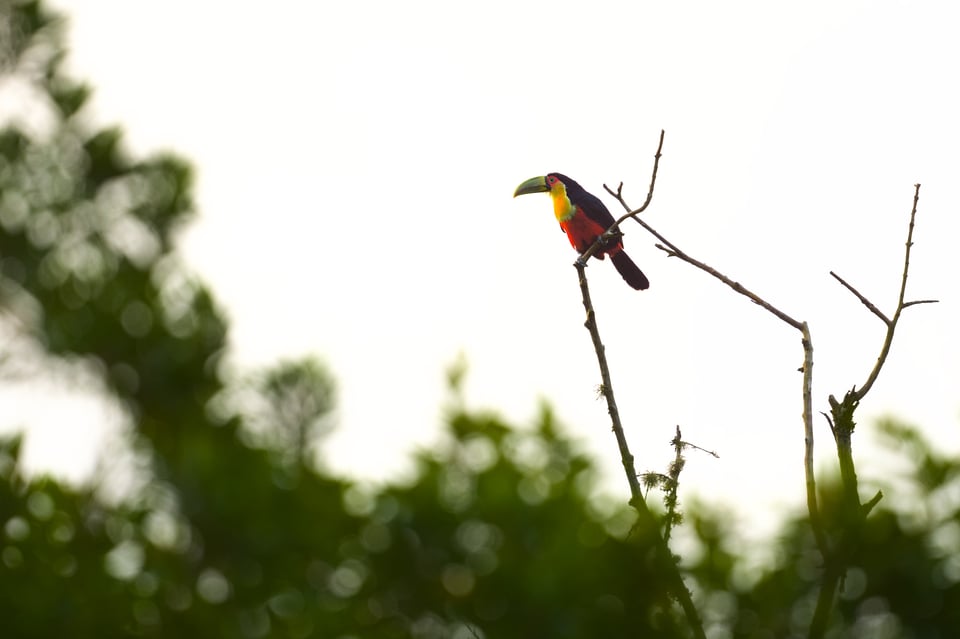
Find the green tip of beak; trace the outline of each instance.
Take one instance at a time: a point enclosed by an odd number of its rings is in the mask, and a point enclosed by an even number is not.
[[[527,180],[518,186],[514,193],[514,197],[525,194],[547,192],[550,190],[546,183],[546,176],[539,176]]]

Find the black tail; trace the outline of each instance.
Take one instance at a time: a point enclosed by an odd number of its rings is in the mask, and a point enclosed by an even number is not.
[[[626,282],[633,288],[637,290],[646,290],[649,286],[649,281],[643,273],[622,249],[611,255],[611,259],[617,270]]]

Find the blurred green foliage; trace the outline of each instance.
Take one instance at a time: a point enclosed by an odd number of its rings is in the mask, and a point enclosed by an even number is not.
[[[37,87],[48,123],[32,129],[13,119],[0,129],[0,325],[12,336],[4,366],[17,369],[15,340],[37,344],[49,362],[76,361],[93,371],[130,418],[135,446],[150,459],[141,484],[119,504],[106,501],[97,492],[19,473],[20,440],[0,444],[0,615],[3,637],[415,637],[419,638],[684,637],[688,634],[658,575],[629,508],[597,494],[595,463],[564,435],[546,407],[533,428],[516,429],[491,414],[467,410],[457,392],[464,365],[450,371],[452,393],[443,440],[416,458],[417,473],[400,485],[373,487],[346,483],[319,468],[315,448],[332,426],[334,391],[331,374],[313,358],[282,363],[237,383],[225,384],[217,365],[226,345],[227,325],[210,292],[182,266],[173,248],[175,231],[193,216],[190,166],[176,157],[129,158],[117,129],[93,130],[79,116],[90,90],[62,76],[62,26],[37,2],[0,1],[0,72]],[[903,477],[891,478],[887,500],[871,515],[834,615],[834,637],[949,637],[960,627],[960,459],[943,455],[914,429],[882,423],[890,445],[909,461]],[[711,637],[802,637],[809,622],[822,565],[804,516],[785,521],[770,565],[758,567],[743,555],[727,515],[697,503],[684,508],[684,528],[691,539],[682,562]]]

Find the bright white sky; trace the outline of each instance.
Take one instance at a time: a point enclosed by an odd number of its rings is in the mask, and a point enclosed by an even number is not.
[[[827,274],[833,268],[889,313],[894,309],[914,183],[922,185],[908,298],[940,298],[941,304],[907,310],[885,371],[861,408],[857,469],[866,480],[886,473],[866,445],[873,417],[891,413],[921,424],[948,449],[958,449],[959,311],[957,300],[960,150],[957,15],[950,3],[866,2],[590,2],[294,2],[252,3],[181,0],[58,0],[70,17],[71,71],[96,86],[92,117],[101,124],[121,123],[134,153],[173,150],[197,164],[199,219],[182,239],[186,259],[212,287],[232,320],[232,360],[240,370],[311,352],[327,360],[340,382],[340,428],[327,448],[329,466],[355,476],[384,478],[405,470],[410,450],[435,440],[441,419],[445,369],[462,351],[470,366],[466,395],[472,406],[494,408],[518,423],[530,423],[544,397],[573,432],[608,462],[616,490],[626,492],[604,404],[595,397],[599,375],[583,316],[571,249],[555,223],[547,196],[510,197],[521,180],[550,171],[566,172],[617,210],[601,185],[623,180],[630,202],[642,202],[660,128],[667,135],[656,194],[646,219],[672,242],[751,288],[792,316],[810,322],[815,349],[814,410],[827,410],[826,397],[864,382],[882,343],[883,325]],[[688,492],[758,508],[803,501],[800,334],[709,277],[659,252],[642,229],[630,224],[625,245],[653,283],[648,292],[631,291],[607,262],[588,269],[623,419],[640,468],[664,470],[675,423],[689,440],[721,454],[719,460],[691,453],[683,479]],[[33,457],[53,460],[66,435],[50,426],[35,429]],[[833,444],[825,422],[817,420],[818,457],[829,461]]]

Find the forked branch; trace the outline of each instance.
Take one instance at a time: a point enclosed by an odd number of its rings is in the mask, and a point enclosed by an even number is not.
[[[922,304],[937,303],[938,300],[927,299],[910,301],[905,301],[905,295],[907,283],[917,208],[919,197],[920,184],[914,184],[915,190],[905,246],[904,260],[897,306],[892,317],[888,318],[869,300],[837,274],[831,271],[831,275],[852,293],[869,309],[883,321],[887,327],[885,338],[878,358],[865,383],[852,391],[852,399],[859,401],[867,394],[878,377],[889,353],[896,327],[903,310],[911,306]]]
[[[835,596],[846,569],[859,542],[863,523],[869,513],[883,496],[879,491],[867,504],[861,504],[852,451],[852,435],[856,424],[854,418],[856,408],[872,387],[885,363],[891,347],[897,324],[904,309],[917,304],[932,303],[937,300],[925,300],[905,301],[905,295],[919,194],[920,184],[916,184],[910,216],[897,306],[893,315],[889,318],[874,304],[854,287],[834,272],[830,274],[837,280],[886,325],[886,332],[879,356],[866,381],[860,388],[852,387],[839,402],[833,395],[829,395],[830,415],[826,416],[836,443],[844,502],[839,528],[840,532],[834,552],[829,556],[825,556],[826,566],[821,582],[821,590],[811,623],[809,636],[819,638],[826,634],[830,614]]]

